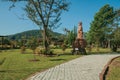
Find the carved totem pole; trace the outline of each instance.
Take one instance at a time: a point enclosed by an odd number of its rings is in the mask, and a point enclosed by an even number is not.
[[[85,48],[87,44],[86,40],[84,39],[83,34],[82,23],[81,21],[78,25],[78,30],[77,37],[74,43],[73,44],[73,55],[75,51],[76,53],[76,51],[81,53],[82,54],[86,54],[86,52]]]
[[[81,48],[85,48],[87,44],[85,38],[84,40],[83,33],[82,23],[81,21],[78,25],[78,30],[77,39],[79,42],[81,46]]]

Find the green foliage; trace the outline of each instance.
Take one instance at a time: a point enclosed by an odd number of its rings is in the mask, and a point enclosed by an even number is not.
[[[117,40],[113,39],[115,40],[111,40],[111,49],[114,53],[115,52],[117,51],[117,47],[120,45],[120,40]]]
[[[12,35],[8,35],[8,37],[7,37],[9,42],[10,42],[11,47],[14,48],[16,48],[13,46],[20,46],[18,47],[25,46],[30,48],[31,42],[32,37],[34,37],[38,43],[39,45],[43,45],[42,41],[43,39],[42,38],[42,34],[40,32],[43,30],[29,30],[31,31],[27,31],[19,33]],[[49,34],[49,42],[53,42],[57,41],[53,39],[56,39],[58,40],[62,38],[60,37],[65,35],[62,34],[57,32],[54,32],[50,30],[48,30]]]
[[[72,32],[74,31],[70,31],[68,35],[68,42],[70,45],[75,41],[75,37],[76,37],[74,33]]]
[[[21,53],[25,53],[26,49],[25,46],[21,46]]]
[[[50,49],[46,51],[45,49],[41,48],[39,48],[39,54],[48,55],[52,56],[54,53],[52,52],[54,51]]]
[[[118,41],[120,41],[120,27],[118,28],[114,31],[114,39]]]
[[[109,38],[109,34],[110,34],[112,29],[111,24],[113,23],[115,15],[115,11],[112,9],[114,8],[109,5],[107,3],[106,5],[102,7],[99,11],[99,12],[96,13],[94,17],[94,19],[91,24],[90,30],[87,34],[87,37],[89,44],[90,42],[98,44],[102,41],[106,40],[107,39],[111,39]]]
[[[120,9],[118,9],[117,11],[116,9],[116,14],[113,25],[114,26],[113,30],[113,34],[112,35],[114,39],[114,40],[119,41],[120,41]]]
[[[62,46],[61,46],[63,51],[65,51],[67,47],[66,44],[62,44]]]
[[[29,19],[33,21],[35,23],[41,28],[43,29],[43,43],[46,51],[48,49],[49,45],[49,40],[48,42],[49,38],[49,32],[48,34],[47,30],[51,29],[50,30],[54,28],[56,28],[56,24],[60,21],[61,18],[60,18],[62,11],[67,11],[68,9],[68,5],[69,5],[67,1],[63,0],[56,0],[58,1],[52,0],[46,1],[36,0],[38,1],[33,0],[29,0],[28,2],[27,0],[27,4],[24,9]]]
[[[51,30],[59,26],[60,24],[57,23],[59,22],[61,18],[60,19],[61,14],[63,11],[67,11],[68,9],[69,3],[65,0],[56,0],[58,1],[54,0],[47,0],[49,1],[43,0],[26,0],[26,3],[24,8],[23,8],[26,13],[27,17],[37,25],[40,26],[38,27],[44,31],[42,31],[43,37],[43,43],[46,51],[48,49],[49,45],[49,40],[48,42],[49,38],[49,32],[48,34],[47,30]],[[14,3],[12,4],[14,5],[10,6],[10,9],[14,7],[13,6],[15,7],[15,2],[18,2],[22,0],[10,0]]]
[[[119,9],[115,11],[116,13],[114,20],[113,24],[112,22],[113,28],[111,36],[111,42],[112,48],[111,46],[112,50],[112,51],[116,52],[118,47],[120,46],[120,9]]]
[[[41,31],[43,30],[30,30],[28,31],[27,31],[15,34],[12,35],[8,35],[8,39],[11,40],[15,40],[20,41],[24,35],[26,39],[30,39],[32,37],[38,38],[42,38],[42,36]],[[59,37],[63,34],[56,32],[54,32],[49,30],[49,32],[53,37],[57,37],[55,36]]]
[[[74,28],[74,29],[70,31],[67,31],[67,33],[66,37],[64,41],[65,45],[72,45],[72,44],[75,40],[77,36],[77,29],[75,25]]]
[[[38,1],[30,0],[26,2],[28,3],[27,4],[25,8],[24,9],[28,17],[29,18],[31,18],[29,19],[36,23],[39,27],[43,27],[44,30],[45,28],[45,26],[50,28],[54,27],[55,29],[55,24],[57,24],[60,20],[61,12],[64,11],[68,10],[68,5],[70,4],[66,1],[62,0],[53,1],[55,0],[46,1],[48,2],[39,0]]]
[[[1,46],[1,42],[4,46],[5,44],[10,45],[10,41],[7,39],[3,39],[3,42],[0,38],[0,44]]]
[[[46,52],[45,50],[45,54],[48,55],[52,56],[54,54],[53,50],[50,50],[50,49]]]
[[[32,37],[31,36],[31,40],[30,38],[28,45],[29,44],[30,49],[35,50],[38,45],[39,47],[39,44],[36,38]]]

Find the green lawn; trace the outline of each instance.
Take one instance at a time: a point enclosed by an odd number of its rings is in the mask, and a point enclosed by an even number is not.
[[[109,53],[107,54],[112,53],[113,53],[110,48],[99,48],[99,52],[96,48],[92,48],[91,52],[87,50],[89,49],[86,48],[88,54],[104,54]],[[120,53],[120,48],[118,48],[117,51],[117,53]]]
[[[34,57],[31,50],[27,50],[25,54],[21,54],[20,51],[21,50],[10,50],[8,51],[4,51],[0,52],[0,80],[22,80],[26,78],[30,75],[37,72],[38,71],[42,71],[54,66],[65,62],[75,58],[80,57],[80,55],[71,55],[65,54],[65,55],[50,57],[42,56],[38,56],[37,54],[36,58],[40,60],[35,62],[31,61],[32,59],[33,61]],[[55,52],[59,52],[59,55],[61,52],[63,55],[62,51],[62,50],[57,49],[53,51]],[[69,54],[70,50],[71,49],[69,49],[64,53],[68,52]]]
[[[110,66],[109,71],[107,75],[106,80],[120,80],[120,57],[118,58],[112,62],[112,64]]]
[[[66,49],[64,52],[60,49],[53,49],[54,53],[61,54],[63,55],[51,57],[41,56],[37,55],[36,58],[40,60],[35,62],[31,61],[32,59],[33,61],[34,57],[32,53],[32,51],[27,49],[25,53],[26,54],[21,54],[19,49],[14,50],[14,49],[12,50],[4,51],[0,52],[0,80],[22,80],[26,78],[30,75],[39,71],[41,71],[45,70],[49,68],[65,62],[75,58],[80,57],[80,55],[69,55],[71,54],[71,50],[73,49]],[[100,51],[103,52],[103,53],[110,52],[111,52],[110,49],[106,49],[100,48],[100,50],[99,52],[94,48],[92,51],[92,53],[96,53],[94,54],[99,53],[100,53]],[[119,70],[120,72],[120,69]]]

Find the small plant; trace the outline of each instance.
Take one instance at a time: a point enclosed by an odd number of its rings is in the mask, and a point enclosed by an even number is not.
[[[22,46],[21,49],[21,53],[25,53],[26,50],[25,46]]]
[[[67,46],[64,44],[61,45],[63,46],[61,46],[64,54],[65,49],[66,51]]]
[[[89,53],[92,52],[92,47],[93,46],[89,45],[85,48],[87,49]]]
[[[118,51],[117,50],[117,47],[115,46],[114,46],[110,49],[114,52]]]
[[[46,51],[45,49],[43,50],[42,51],[44,55],[48,55],[52,56],[53,55],[53,51],[49,49],[49,50]]]
[[[114,52],[118,51],[117,50],[117,44],[118,44],[116,40],[112,40],[111,43],[111,47],[112,45],[111,50]]]
[[[38,52],[39,51],[38,53],[41,54],[45,54],[45,49],[43,48],[39,48]]]
[[[47,54],[49,55],[53,55],[53,50],[48,50]]]

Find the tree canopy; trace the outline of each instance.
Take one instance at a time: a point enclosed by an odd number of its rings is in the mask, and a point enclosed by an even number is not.
[[[106,5],[102,7],[99,11],[99,12],[96,13],[94,17],[94,19],[91,23],[90,30],[88,33],[87,37],[90,43],[91,42],[96,42],[97,44],[101,41],[106,40],[104,39],[108,39],[108,34],[110,34],[112,30],[112,28],[111,24],[113,23],[115,15],[115,11],[114,11],[113,7],[109,6],[111,5],[106,4]]]
[[[47,30],[55,28],[61,24],[58,24],[58,22],[59,22],[61,18],[60,17],[63,11],[68,11],[69,2],[68,2],[65,0],[26,0],[27,3],[24,9],[28,18],[38,25],[40,28],[40,29],[44,30],[42,31],[43,35],[43,40],[45,49],[46,51],[49,45],[49,36]],[[15,2],[20,1],[22,0],[10,0],[13,1],[15,3]],[[12,5],[13,7],[14,5],[14,4]],[[57,24],[59,25],[56,25]]]

